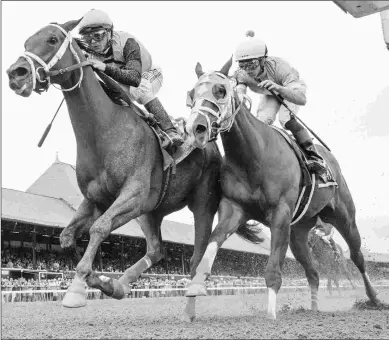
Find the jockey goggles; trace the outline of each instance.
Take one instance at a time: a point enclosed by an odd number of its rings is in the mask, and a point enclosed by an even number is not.
[[[256,69],[259,65],[260,63],[258,59],[253,59],[255,60],[245,61],[239,61],[239,68],[244,69],[242,70],[248,71]]]
[[[82,35],[82,40],[84,40],[88,43],[91,43],[92,41],[93,40],[97,42],[101,42],[105,37],[107,35],[108,31],[104,29],[97,31]]]

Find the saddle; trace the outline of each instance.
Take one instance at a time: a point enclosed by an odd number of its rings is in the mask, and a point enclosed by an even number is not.
[[[172,165],[172,174],[175,174],[175,166],[189,155],[196,147],[189,146],[186,140],[186,136],[185,127],[186,121],[183,117],[176,119],[169,115],[170,119],[185,142],[173,153],[169,150],[165,150],[162,145],[168,137],[164,131],[159,127],[158,122],[153,115],[137,105],[132,101],[128,95],[115,80],[99,70],[94,71],[103,82],[102,86],[105,87],[112,93],[108,94],[112,101],[120,105],[129,107],[144,120],[151,128],[158,139],[164,162],[164,172]]]
[[[294,152],[298,160],[302,173],[302,188],[294,211],[291,225],[297,223],[305,214],[308,208],[314,193],[317,189],[330,186],[338,186],[330,166],[326,161],[325,165],[327,169],[326,174],[317,178],[315,173],[311,173],[308,169],[308,161],[304,152],[297,143],[292,135],[277,127],[270,125],[271,129],[272,128],[282,135]]]

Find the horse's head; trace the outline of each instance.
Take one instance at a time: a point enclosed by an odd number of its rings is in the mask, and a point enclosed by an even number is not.
[[[75,63],[75,60],[80,63],[80,58],[74,48],[70,31],[77,26],[80,20],[70,21],[64,24],[50,24],[46,26],[27,39],[24,46],[25,50],[24,54],[17,59],[17,61],[8,68],[7,72],[9,79],[9,86],[15,93],[24,97],[29,97],[34,89],[38,93],[48,89],[51,82],[59,84],[63,86],[68,82],[71,75],[70,73],[62,73],[63,69]]]
[[[230,119],[233,113],[233,102],[234,94],[232,85],[227,75],[232,63],[231,58],[223,67],[220,71],[216,71],[208,73],[203,72],[201,64],[197,63],[195,71],[198,77],[198,80],[194,88],[189,93],[192,110],[186,126],[189,138],[197,148],[204,148],[208,142],[215,139],[220,131],[228,129],[232,123]]]

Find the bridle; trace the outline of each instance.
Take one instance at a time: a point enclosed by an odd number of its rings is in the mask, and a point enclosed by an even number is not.
[[[236,115],[239,111],[245,98],[249,101],[251,107],[251,101],[249,97],[243,94],[243,100],[240,101],[237,97],[235,91],[230,83],[231,80],[221,72],[214,72],[223,79],[218,81],[211,78],[207,75],[203,75],[199,78],[199,82],[196,84],[195,88],[202,84],[209,84],[214,86],[221,83],[225,86],[227,94],[224,98],[218,100],[210,95],[212,89],[203,93],[194,100],[194,104],[192,106],[191,114],[196,113],[203,116],[206,120],[209,126],[208,135],[208,141],[211,142],[217,139],[218,133],[230,130],[234,121]],[[220,109],[217,111],[203,105],[207,101],[212,103]],[[209,113],[217,118],[217,120],[211,123],[209,117],[204,111]],[[229,117],[225,118],[228,113],[231,113]]]
[[[32,72],[32,76],[33,88],[35,92],[40,93],[48,90],[51,84],[56,88],[62,91],[71,91],[77,87],[80,87],[83,79],[83,67],[90,65],[90,61],[85,61],[81,62],[80,58],[72,45],[72,38],[71,33],[66,31],[60,26],[56,24],[49,24],[49,26],[53,26],[59,29],[65,35],[65,39],[60,47],[56,53],[51,59],[48,63],[44,62],[40,57],[26,50],[22,56],[22,57],[26,59],[30,65]],[[81,68],[81,72],[80,77],[77,83],[73,87],[66,89],[60,88],[51,83],[50,77],[54,76],[75,70]],[[58,70],[50,71],[64,55],[68,47],[74,56],[77,61],[77,64]],[[36,89],[36,83],[37,79],[39,83],[47,83],[44,87],[40,89]],[[42,69],[44,73],[44,78],[43,80],[38,72]],[[42,66],[35,69],[34,60]]]

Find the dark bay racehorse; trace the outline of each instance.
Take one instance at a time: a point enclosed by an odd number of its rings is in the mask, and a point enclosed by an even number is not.
[[[332,281],[334,282],[340,295],[339,280],[344,277],[348,279],[353,289],[357,288],[352,281],[352,275],[348,268],[347,261],[339,244],[335,244],[340,253],[340,257],[337,259],[331,246],[326,243],[316,232],[318,225],[322,224],[322,223],[319,217],[317,224],[314,228],[310,230],[308,237],[308,244],[311,251],[310,251],[314,265],[320,274],[324,274],[327,279],[327,288],[330,294],[332,294]]]
[[[314,311],[318,309],[317,297],[319,282],[319,276],[310,258],[307,239],[309,230],[315,225],[318,217],[336,227],[348,244],[351,258],[362,274],[367,294],[371,301],[378,303],[377,295],[365,270],[364,258],[360,250],[361,241],[355,220],[355,208],[352,198],[335,157],[322,147],[317,147],[327,162],[331,165],[338,187],[330,186],[315,190],[311,203],[303,218],[291,227],[291,220],[302,184],[302,172],[295,154],[284,138],[275,130],[256,119],[234,91],[227,75],[232,63],[232,59],[218,72],[203,73],[201,65],[197,64],[196,73],[199,78],[192,92],[192,110],[186,128],[193,144],[201,149],[220,132],[225,153],[221,171],[222,198],[219,207],[219,223],[211,234],[205,254],[196,270],[196,274],[188,288],[187,296],[206,295],[204,281],[211,272],[212,265],[218,250],[226,239],[247,221],[253,219],[269,227],[271,231],[271,250],[265,272],[265,278],[268,289],[268,317],[276,319],[276,297],[282,283],[281,270],[289,243],[295,257],[304,267],[311,290],[311,306]],[[187,313],[194,315],[194,310],[186,309]]]
[[[40,92],[49,86],[49,81],[60,85],[64,94],[77,143],[77,156],[76,171],[78,183],[84,198],[73,219],[61,234],[60,240],[62,248],[73,249],[76,238],[81,232],[89,230],[90,240],[82,259],[77,266],[76,275],[62,303],[68,307],[80,307],[86,304],[85,283],[100,289],[110,296],[121,300],[129,290],[129,282],[135,281],[143,272],[163,258],[162,239],[160,227],[163,217],[186,206],[194,213],[195,227],[195,248],[190,262],[192,277],[205,250],[220,197],[219,179],[221,156],[215,143],[211,143],[204,150],[196,149],[176,167],[176,175],[172,177],[163,202],[156,209],[163,187],[163,161],[158,139],[143,119],[131,108],[116,105],[106,95],[76,42],[71,37],[70,32],[80,21],[71,21],[62,25],[50,24],[28,38],[25,44],[26,53],[7,69],[10,88],[22,97],[29,97],[33,90]],[[128,269],[118,281],[99,276],[92,271],[92,263],[100,244],[111,232],[138,216],[147,242],[147,252],[144,257]]]

